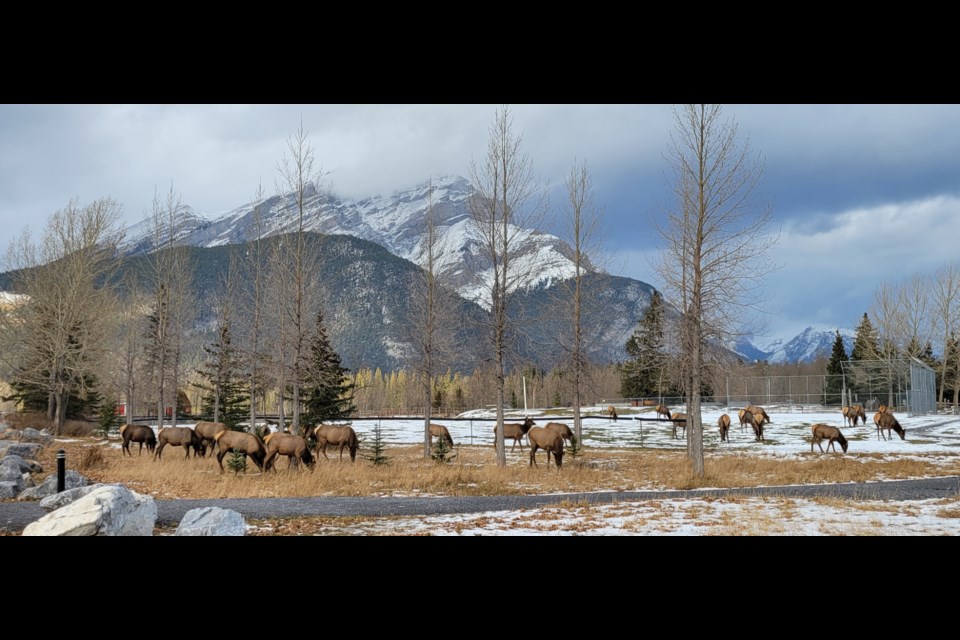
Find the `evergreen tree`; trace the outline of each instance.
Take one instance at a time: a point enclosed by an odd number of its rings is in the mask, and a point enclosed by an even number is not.
[[[247,458],[246,454],[239,450],[235,450],[231,452],[227,462],[227,467],[236,474],[243,472],[245,473],[247,469]]]
[[[826,404],[838,404],[842,402],[841,395],[843,387],[843,363],[849,361],[845,348],[842,337],[838,329],[832,349],[831,357],[827,366],[826,393]]]
[[[385,448],[382,436],[382,430],[379,421],[373,430],[373,437],[369,454],[364,455],[373,465],[377,466],[386,465],[389,461],[389,457],[384,454]]]
[[[343,367],[340,356],[333,348],[327,334],[323,319],[322,312],[318,310],[315,329],[308,352],[305,367],[305,380],[301,394],[304,404],[304,425],[310,425],[347,419],[357,410],[353,402],[353,393],[354,385],[348,369]]]
[[[863,316],[856,329],[854,344],[849,359],[852,361],[860,361],[877,359],[880,349],[877,329],[875,329],[866,312],[864,312]]]
[[[449,462],[449,458],[452,451],[446,439],[442,437],[438,437],[434,439],[432,448],[431,457],[435,462],[440,463]]]
[[[232,337],[229,322],[220,322],[215,342],[202,346],[206,356],[205,364],[196,372],[205,378],[206,383],[194,385],[206,391],[201,400],[201,410],[204,418],[218,422],[224,422],[229,429],[236,429],[237,423],[246,419],[249,411],[249,398],[244,389],[244,381],[241,375],[241,364],[239,355],[232,343]]]
[[[625,346],[629,360],[620,367],[622,397],[637,397],[660,396],[666,387],[666,358],[664,338],[664,302],[661,294],[654,289],[650,303],[640,319],[637,326]]]

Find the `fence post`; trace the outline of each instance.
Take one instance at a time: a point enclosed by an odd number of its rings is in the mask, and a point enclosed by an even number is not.
[[[59,449],[56,455],[57,467],[57,493],[63,492],[65,489],[65,449]]]

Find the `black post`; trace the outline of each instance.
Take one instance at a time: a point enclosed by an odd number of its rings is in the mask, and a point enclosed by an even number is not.
[[[63,492],[65,489],[65,450],[61,449],[56,453],[57,467],[57,493]]]

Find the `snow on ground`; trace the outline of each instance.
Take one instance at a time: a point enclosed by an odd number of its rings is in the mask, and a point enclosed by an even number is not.
[[[870,501],[840,503],[836,501],[780,498],[743,498],[736,500],[659,500],[598,505],[564,504],[536,509],[488,512],[476,514],[390,518],[372,518],[342,526],[330,524],[317,533],[332,535],[563,535],[663,535],[686,536],[711,535],[884,535],[960,535],[960,499],[888,502]]]
[[[937,453],[960,453],[960,415],[934,415],[907,417],[904,413],[895,415],[906,431],[906,439],[902,440],[893,432],[891,440],[879,439],[870,414],[867,425],[846,426],[838,410],[802,411],[798,409],[771,407],[766,409],[772,422],[764,426],[764,442],[757,442],[751,428],[741,431],[736,409],[706,409],[701,413],[705,427],[704,446],[707,452],[741,452],[784,457],[810,451],[812,424],[823,423],[840,428],[849,443],[848,454],[878,453],[903,455]],[[640,414],[621,414],[617,422],[607,419],[591,419],[583,421],[584,443],[588,447],[617,448],[685,449],[685,438],[682,430],[673,438],[670,422],[639,421],[633,418],[656,418],[651,409]],[[361,439],[370,443],[375,427],[379,424],[384,444],[416,444],[423,441],[423,418],[397,419],[359,419],[351,422]],[[460,415],[467,420],[445,420],[437,417],[431,421],[447,426],[456,444],[493,445],[494,414],[488,410],[475,410]],[[524,415],[530,415],[540,427],[549,422],[560,422],[572,426],[572,417],[547,414],[542,410],[508,411],[506,420],[522,422]],[[720,442],[717,420],[722,413],[730,414],[732,423],[727,442]],[[606,406],[583,408],[583,415],[606,415]],[[177,426],[194,426],[189,421]]]

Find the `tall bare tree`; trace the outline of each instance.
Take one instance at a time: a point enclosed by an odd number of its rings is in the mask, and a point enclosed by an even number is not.
[[[431,183],[429,190],[425,233],[418,262],[422,267],[414,276],[410,295],[412,340],[415,346],[412,354],[415,359],[415,368],[419,373],[424,410],[424,458],[431,457],[431,440],[429,426],[432,419],[433,397],[433,382],[436,375],[446,363],[454,349],[453,340],[458,299],[451,290],[442,284],[438,275],[442,252],[437,226],[437,213],[433,201],[433,188]]]
[[[262,185],[258,185],[253,202],[252,218],[253,228],[253,238],[247,242],[245,253],[247,274],[249,286],[244,289],[247,293],[244,307],[246,311],[243,316],[246,320],[244,326],[246,338],[243,343],[243,350],[246,367],[250,409],[249,422],[251,430],[255,429],[257,422],[257,393],[262,393],[264,372],[262,364],[263,356],[261,343],[263,338],[265,285],[266,281],[266,250],[264,244],[263,212],[264,194]]]
[[[512,116],[507,105],[498,109],[489,132],[487,155],[481,163],[471,162],[471,180],[476,191],[468,204],[477,235],[484,248],[485,257],[490,261],[490,274],[485,284],[489,297],[490,319],[487,326],[496,386],[496,453],[498,466],[507,466],[503,435],[506,364],[512,327],[508,310],[511,295],[529,279],[531,271],[519,267],[517,260],[521,242],[529,235],[528,229],[537,229],[542,221],[546,206],[546,195],[533,172],[532,162],[522,149],[522,135],[514,133]]]
[[[82,208],[75,198],[64,208],[53,214],[48,222],[39,245],[35,244],[26,230],[11,245],[7,255],[8,268],[14,270],[15,290],[28,295],[24,304],[11,306],[0,313],[0,328],[8,348],[3,350],[15,366],[12,381],[47,390],[48,397],[48,415],[55,423],[55,432],[60,433],[66,418],[67,404],[71,394],[85,395],[91,391],[89,384],[100,371],[108,352],[112,326],[115,292],[109,283],[116,268],[116,248],[123,235],[119,227],[120,204],[108,197],[98,199]]]
[[[316,300],[309,282],[315,277],[317,256],[307,245],[305,225],[308,217],[320,207],[320,179],[323,173],[315,164],[314,152],[301,122],[300,129],[287,140],[287,153],[277,165],[279,176],[277,182],[278,195],[289,196],[288,209],[294,221],[294,225],[289,256],[276,256],[287,263],[281,271],[289,281],[288,291],[292,297],[283,303],[283,313],[287,316],[291,349],[290,358],[290,377],[292,393],[292,415],[291,431],[299,434],[301,410],[300,391],[305,377],[304,364],[308,340],[312,329],[312,319]]]
[[[585,290],[584,275],[596,265],[596,257],[600,250],[599,233],[603,212],[596,202],[592,181],[586,162],[574,163],[565,181],[567,196],[562,215],[566,238],[573,247],[574,274],[570,299],[571,332],[570,359],[573,372],[573,408],[574,430],[577,441],[582,447],[581,397],[586,361],[584,350],[584,336],[583,315],[584,299],[590,293]]]
[[[181,198],[171,187],[164,198],[156,191],[149,220],[154,250],[148,254],[149,274],[149,286],[151,290],[151,307],[146,344],[146,364],[151,372],[157,395],[158,429],[163,427],[165,402],[169,395],[172,399],[172,426],[176,425],[178,390],[185,332],[194,315],[191,303],[192,285],[192,267],[188,248],[177,242],[180,225]]]
[[[933,311],[934,325],[933,330],[940,333],[943,347],[943,356],[941,364],[941,379],[938,394],[938,400],[941,404],[944,400],[947,372],[949,367],[947,346],[950,342],[951,336],[960,330],[960,263],[952,262],[941,267],[934,275],[930,283],[931,305]]]
[[[702,382],[711,344],[728,344],[734,337],[756,330],[748,324],[756,320],[762,303],[758,293],[764,276],[773,270],[766,253],[776,240],[765,231],[772,210],[758,201],[756,191],[763,174],[763,163],[750,149],[749,142],[738,140],[738,127],[734,121],[723,119],[720,105],[687,105],[674,110],[675,127],[667,153],[675,199],[664,221],[656,220],[655,226],[664,245],[655,269],[662,280],[666,299],[681,310],[681,374],[688,403],[687,453],[696,477],[704,476],[703,435],[700,404]]]

